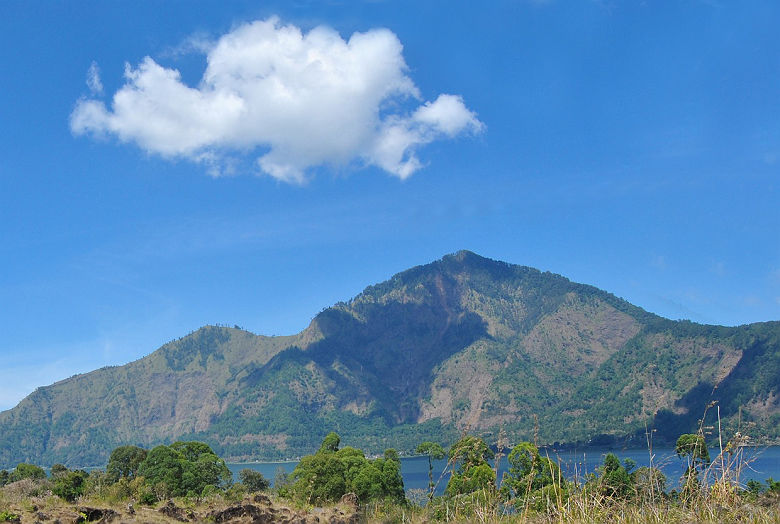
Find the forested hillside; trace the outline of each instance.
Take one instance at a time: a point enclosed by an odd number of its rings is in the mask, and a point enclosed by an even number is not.
[[[574,283],[561,276],[487,259],[464,251],[402,273],[320,313],[302,333],[286,337],[263,337],[235,328],[207,326],[127,365],[99,370],[38,389],[13,409],[0,414],[0,466],[24,461],[76,465],[104,464],[112,448],[124,444],[150,445],[181,439],[206,440],[219,454],[231,460],[297,456],[314,450],[331,429],[373,452],[390,447],[408,451],[424,440],[452,441],[464,430],[494,439],[502,428],[511,442],[537,436],[542,443],[638,438],[643,443],[645,427],[655,427],[657,438],[672,438],[695,428],[709,402],[719,401],[723,422],[732,429],[739,421],[756,437],[780,437],[780,321],[730,328],[663,319],[591,286]]]

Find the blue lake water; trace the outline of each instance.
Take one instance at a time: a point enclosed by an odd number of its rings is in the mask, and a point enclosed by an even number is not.
[[[595,471],[603,462],[604,456],[610,452],[615,453],[621,460],[632,459],[638,467],[651,465],[651,458],[648,449],[601,450],[590,450],[584,451],[561,451],[543,450],[550,458],[558,462],[568,479],[581,479],[586,475]],[[763,482],[769,477],[780,478],[780,445],[763,448],[744,448],[744,458],[739,481],[743,484],[751,479]],[[402,476],[406,490],[421,489],[426,491],[428,484],[428,461],[426,457],[407,457],[401,459]],[[655,450],[652,459],[653,466],[660,468],[667,477],[667,488],[676,487],[685,467],[672,448],[660,448]],[[298,462],[276,462],[268,463],[228,464],[237,482],[240,469],[248,468],[261,472],[265,477],[272,481],[279,468],[288,473],[292,472]],[[436,491],[443,492],[450,473],[441,474],[446,465],[446,460],[434,461],[434,482],[441,478]],[[499,480],[508,467],[504,456],[499,466]],[[711,450],[712,459],[718,462],[716,450]]]

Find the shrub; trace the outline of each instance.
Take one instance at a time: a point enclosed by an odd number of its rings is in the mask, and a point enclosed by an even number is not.
[[[221,486],[227,484],[231,480],[232,476],[224,461],[215,454],[207,444],[194,442],[177,442],[169,446],[157,446],[148,452],[143,462],[139,464],[136,474],[144,478],[158,500],[175,496],[184,496],[189,493],[201,494],[207,485]]]
[[[602,495],[609,498],[626,498],[634,493],[634,483],[626,467],[623,466],[617,456],[612,453],[608,453],[605,457],[603,465],[600,469],[599,489]]]
[[[0,514],[0,522],[20,522],[21,516],[17,514],[13,513],[9,511],[2,511]]]
[[[239,471],[239,477],[240,481],[246,488],[249,492],[266,491],[270,486],[270,482],[258,471],[246,468]]]
[[[46,474],[44,470],[38,466],[26,463],[19,463],[9,476],[9,482],[16,482],[25,479],[46,479]]]
[[[86,487],[86,482],[89,475],[85,470],[66,471],[57,474],[53,479],[53,483],[52,492],[56,495],[70,502],[74,501],[80,496],[84,494]]]
[[[400,472],[400,464],[397,453],[393,450],[387,450],[383,458],[372,460],[366,459],[362,451],[351,447],[337,448],[341,440],[337,434],[331,432],[325,439],[317,453],[303,457],[292,473],[294,483],[285,490],[286,494],[302,502],[315,504],[338,501],[346,493],[355,493],[362,502],[385,499],[400,503],[405,502],[403,484]]]
[[[4,493],[10,500],[14,500],[18,502],[34,497],[39,497],[51,494],[51,485],[47,479],[35,479],[27,478],[9,484],[4,487]]]

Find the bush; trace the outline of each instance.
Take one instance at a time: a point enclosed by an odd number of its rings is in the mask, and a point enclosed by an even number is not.
[[[34,497],[51,495],[51,485],[47,479],[35,479],[27,478],[9,484],[5,486],[3,491],[5,496],[11,500],[20,501]]]
[[[246,468],[239,471],[239,477],[240,481],[246,488],[248,492],[266,491],[270,486],[270,482],[258,471]]]
[[[184,496],[189,493],[201,494],[207,485],[221,486],[226,484],[232,479],[232,475],[223,460],[216,455],[209,446],[202,442],[177,442],[169,446],[157,446],[148,452],[143,462],[139,464],[136,474],[144,479],[159,501],[173,496]]]
[[[325,439],[317,453],[303,457],[292,473],[294,482],[284,493],[304,503],[319,504],[326,502],[335,502],[348,493],[355,493],[361,502],[386,499],[399,503],[405,503],[403,484],[397,453],[393,450],[387,450],[383,458],[368,461],[362,451],[351,447],[337,448],[341,440],[337,434],[331,432]]]
[[[11,473],[8,480],[9,482],[16,482],[25,479],[46,479],[46,474],[44,470],[38,466],[26,463],[19,463]]]
[[[603,496],[611,498],[626,498],[634,493],[634,483],[626,467],[622,466],[617,456],[612,453],[608,453],[605,457],[603,465],[600,469],[599,490]]]
[[[53,485],[52,492],[56,495],[70,502],[74,501],[85,492],[87,481],[89,474],[83,470],[67,471],[56,474],[52,481]]]

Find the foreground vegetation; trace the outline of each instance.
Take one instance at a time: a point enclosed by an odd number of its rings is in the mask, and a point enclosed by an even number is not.
[[[574,479],[564,479],[560,466],[528,441],[507,449],[500,445],[493,449],[480,437],[466,435],[446,450],[436,442],[422,442],[416,450],[429,458],[429,489],[404,492],[398,455],[392,448],[381,457],[370,459],[359,449],[340,445],[340,437],[333,432],[325,438],[316,454],[304,457],[289,476],[280,470],[273,485],[259,473],[245,468],[235,484],[226,463],[202,442],[179,442],[146,450],[132,445],[115,448],[104,471],[71,470],[59,464],[52,467],[49,475],[40,467],[22,462],[11,471],[0,470],[0,522],[31,522],[53,520],[64,522],[110,521],[117,518],[150,522],[195,521],[223,522],[242,521],[307,522],[628,522],[632,523],[691,522],[780,522],[780,481],[740,483],[740,475],[745,465],[741,452],[746,440],[738,434],[712,458],[702,433],[681,435],[675,449],[682,462],[682,474],[677,489],[668,489],[666,476],[656,467],[642,467],[609,453],[595,473]],[[437,480],[433,474],[432,460],[448,458],[446,469]],[[505,455],[509,468],[499,480],[497,465]],[[437,487],[446,481],[442,495]]]

